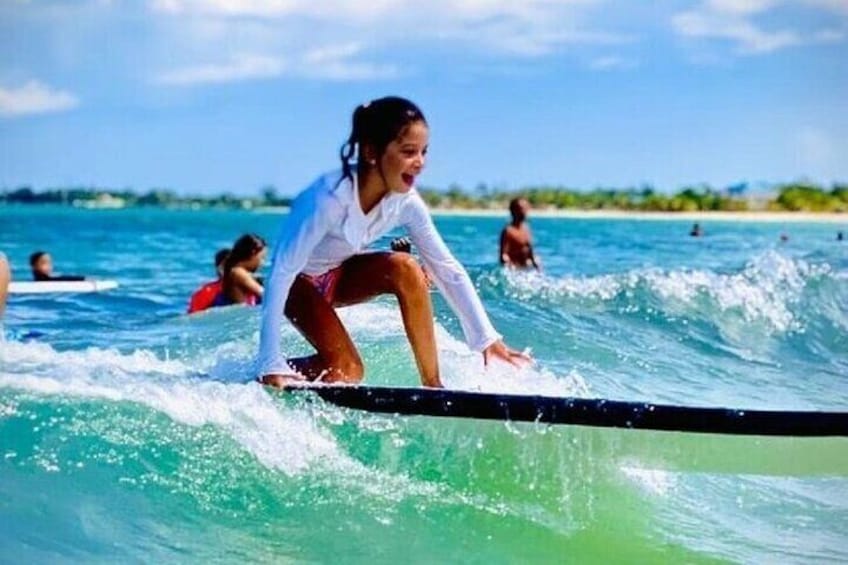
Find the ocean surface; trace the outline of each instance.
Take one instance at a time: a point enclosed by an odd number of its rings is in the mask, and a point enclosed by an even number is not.
[[[119,281],[119,289],[99,294],[10,296],[0,353],[0,561],[11,563],[100,562],[457,562],[480,563],[569,562],[799,563],[848,561],[848,440],[766,439],[375,415],[337,408],[315,399],[270,392],[251,381],[260,310],[237,306],[190,317],[184,314],[190,292],[214,277],[213,253],[247,231],[273,242],[284,215],[229,211],[93,210],[41,207],[0,207],[0,249],[10,257],[17,280],[28,280],[27,256],[37,248],[51,252],[57,271]],[[450,248],[467,267],[495,325],[512,347],[531,350],[536,365],[517,371],[499,365],[484,370],[481,356],[465,347],[457,320],[437,292],[434,296],[442,377],[448,387],[725,407],[848,411],[848,243],[834,240],[844,225],[704,222],[705,238],[688,238],[691,221],[580,220],[530,217],[543,274],[505,272],[495,263],[502,218],[443,216],[435,219]],[[416,386],[418,376],[392,297],[340,311],[366,363],[367,383]],[[282,333],[295,353],[310,353],[307,343],[288,325]]]

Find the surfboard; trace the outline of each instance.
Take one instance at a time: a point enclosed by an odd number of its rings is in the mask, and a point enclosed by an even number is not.
[[[85,293],[106,291],[114,289],[119,286],[117,281],[111,280],[85,280],[81,281],[14,281],[9,284],[9,294],[35,294],[58,293]]]
[[[308,392],[338,406],[371,412],[438,417],[465,418],[600,427],[606,427],[713,434],[816,437],[848,436],[848,412],[765,410],[745,410],[728,408],[684,406],[615,400],[476,392],[458,390],[357,385],[310,385],[286,388],[291,392]]]

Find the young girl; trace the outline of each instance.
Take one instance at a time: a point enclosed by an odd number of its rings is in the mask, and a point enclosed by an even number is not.
[[[341,171],[323,175],[297,197],[279,235],[264,299],[258,364],[260,379],[264,384],[282,387],[303,379],[355,383],[363,379],[363,361],[333,308],[364,302],[383,293],[397,296],[406,333],[424,386],[441,387],[432,306],[424,273],[414,257],[404,252],[365,252],[366,246],[400,224],[419,250],[429,274],[459,318],[468,346],[482,352],[485,364],[493,357],[516,365],[530,357],[506,346],[490,322],[467,273],[449,251],[433,224],[425,203],[413,186],[423,169],[428,146],[428,127],[422,112],[410,101],[396,97],[385,97],[357,107],[353,115],[352,132],[341,150]],[[283,313],[317,350],[313,356],[287,360],[281,350],[280,329]]]
[[[265,240],[256,235],[248,234],[240,237],[235,243],[224,261],[221,290],[213,306],[222,306],[236,304],[256,305],[260,302],[263,295],[263,288],[253,275],[263,264],[267,252]]]

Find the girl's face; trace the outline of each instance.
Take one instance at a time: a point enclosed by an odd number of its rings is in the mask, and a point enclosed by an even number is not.
[[[265,256],[268,255],[268,247],[264,247],[252,255],[254,256],[246,260],[241,263],[242,267],[243,267],[252,273],[254,273],[259,270],[259,269],[265,261]]]
[[[429,133],[427,125],[421,121],[416,121],[407,126],[400,136],[388,145],[380,160],[381,171],[388,190],[403,193],[407,192],[414,186],[416,178],[423,170],[428,149]]]
[[[246,266],[247,269],[254,272],[260,268],[264,262],[267,254],[267,247],[263,247],[263,248],[254,254],[251,258]]]

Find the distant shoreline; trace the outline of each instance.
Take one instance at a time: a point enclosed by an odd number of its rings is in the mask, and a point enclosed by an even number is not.
[[[746,211],[748,212],[718,211],[671,212],[651,212],[616,210],[533,209],[530,214],[530,220],[535,217],[546,218],[615,220],[676,221],[720,221],[739,222],[750,221],[776,223],[785,222],[803,223],[807,222],[830,223],[848,223],[848,214],[838,213]],[[435,209],[430,211],[434,215],[445,215],[497,217],[509,218],[508,211],[483,209],[475,210]]]
[[[610,209],[540,208],[531,210],[530,215],[531,222],[534,218],[552,218],[582,220],[663,221],[716,222],[802,223],[845,224],[848,229],[848,213],[789,211],[697,211],[681,212],[624,210]],[[499,208],[437,208],[430,208],[432,216],[479,217],[501,218],[506,222],[509,218],[508,210]],[[232,208],[173,206],[150,206],[151,209],[169,210],[191,212],[211,210],[250,212],[262,214],[286,214],[291,209],[287,206],[262,206],[251,208]],[[93,206],[89,207],[66,207],[70,209],[111,211],[141,209],[146,207],[130,206],[120,207]],[[32,206],[37,209],[41,205],[0,203],[0,209]]]
[[[672,221],[688,221],[705,222],[710,221],[787,223],[811,223],[848,224],[848,213],[747,211],[743,212],[721,211],[671,212],[652,212],[617,210],[546,209],[533,209],[530,214],[530,220],[537,217],[544,218],[615,220]],[[431,208],[431,214],[435,216],[480,217],[502,218],[506,221],[510,217],[507,210],[479,208],[466,209],[454,208]],[[288,213],[289,207],[264,207],[253,210],[260,213]]]

